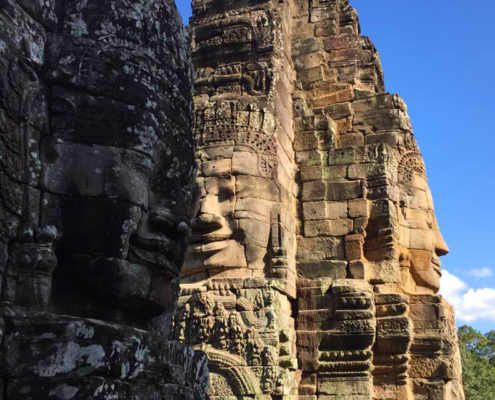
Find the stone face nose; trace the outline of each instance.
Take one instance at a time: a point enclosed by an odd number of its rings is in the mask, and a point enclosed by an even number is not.
[[[191,229],[190,227],[191,223],[187,216],[183,216],[167,209],[168,208],[155,208],[149,211],[148,216],[150,224],[155,230],[164,235],[176,239],[182,239],[189,236]]]
[[[435,240],[436,238],[435,247],[435,252],[438,257],[440,257],[444,256],[448,254],[450,250],[440,231],[436,231],[435,234]]]
[[[224,227],[226,222],[224,218],[218,215],[205,213],[199,215],[193,220],[192,227],[194,232],[202,233],[206,233],[214,231],[220,229]]]

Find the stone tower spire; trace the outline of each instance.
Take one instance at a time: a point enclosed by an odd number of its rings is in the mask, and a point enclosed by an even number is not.
[[[440,257],[449,251],[438,228],[424,165],[403,100],[386,92],[379,56],[371,41],[360,34],[358,16],[347,0],[237,1],[214,2],[195,0],[190,27],[192,53],[197,72],[195,87],[195,129],[202,203],[193,227],[192,243],[182,275],[182,290],[174,329],[179,338],[210,353],[211,398],[304,399],[463,399],[460,365],[453,310],[439,295]]]

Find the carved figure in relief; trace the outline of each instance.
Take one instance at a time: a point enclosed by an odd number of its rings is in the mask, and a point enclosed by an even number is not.
[[[57,237],[57,229],[53,226],[48,226],[38,231],[35,236],[32,228],[26,228],[23,233],[20,242],[14,252],[14,262],[15,266],[14,270],[17,276],[15,300],[14,304],[33,310],[46,311],[49,302],[51,291],[52,274],[57,264],[57,258],[52,247],[53,242]]]
[[[410,152],[403,155],[399,162],[398,171],[399,199],[399,209],[398,218],[399,226],[400,264],[404,290],[419,293],[436,293],[439,289],[440,285],[439,281],[441,274],[439,257],[448,254],[448,248],[440,232],[435,215],[432,197],[427,181],[424,164],[420,153]]]

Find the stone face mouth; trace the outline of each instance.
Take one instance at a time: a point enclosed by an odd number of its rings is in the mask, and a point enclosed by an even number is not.
[[[227,247],[230,243],[231,235],[225,234],[208,234],[204,235],[193,235],[190,241],[191,245],[190,247],[190,251],[197,252],[201,252],[206,253],[219,251]]]
[[[227,234],[205,234],[203,235],[193,235],[191,238],[190,243],[193,244],[201,244],[199,243],[205,244],[209,243],[222,241],[230,239],[231,235]]]
[[[129,254],[129,261],[140,264],[145,265],[150,265],[158,268],[162,270],[173,279],[179,276],[179,269],[175,263],[171,261],[163,254],[159,252],[141,249],[134,246],[131,246]]]
[[[181,261],[182,251],[183,247],[177,242],[172,240],[167,237],[159,238],[147,239],[134,235],[132,239],[129,251],[129,261],[145,265],[148,265],[162,269],[173,276],[174,278],[179,276],[180,271],[178,265]]]
[[[434,270],[441,274],[441,262],[439,258],[437,257],[433,257],[431,261],[431,264]]]

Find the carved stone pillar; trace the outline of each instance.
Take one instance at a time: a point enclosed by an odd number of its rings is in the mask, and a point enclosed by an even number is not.
[[[414,335],[411,350],[411,365],[409,374],[412,380],[414,396],[429,396],[430,398],[450,400],[465,399],[460,382],[461,371],[460,356],[455,329],[452,307],[438,295],[413,295],[411,299],[410,315],[414,329]]]
[[[373,349],[373,362],[374,398],[384,400],[389,399],[412,400],[413,396],[408,374],[410,356],[409,353],[412,341],[412,323],[408,316],[409,312],[409,297],[402,294],[377,294],[375,299],[377,322],[377,335],[375,345]]]

